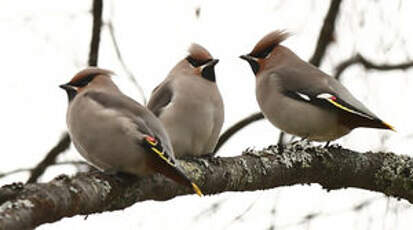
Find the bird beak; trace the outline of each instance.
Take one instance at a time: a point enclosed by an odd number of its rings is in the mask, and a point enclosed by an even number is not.
[[[58,86],[66,91],[77,91],[77,87],[72,86],[68,84],[63,84]]]
[[[214,66],[219,62],[219,59],[214,59],[211,61],[211,65]]]
[[[213,68],[219,61],[219,59],[212,59],[212,60],[208,62],[202,66],[200,67],[202,71],[206,68]]]
[[[242,55],[238,57],[249,62],[251,61],[258,62],[258,59],[247,54],[248,55]]]
[[[255,75],[259,72],[260,68],[259,59],[248,54],[246,55],[241,55],[240,58],[247,61],[250,65]]]
[[[208,66],[214,67],[219,61],[219,59],[215,59],[211,60],[211,61],[207,63],[207,67]]]

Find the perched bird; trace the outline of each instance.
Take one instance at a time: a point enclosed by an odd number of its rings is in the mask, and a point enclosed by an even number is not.
[[[306,139],[323,142],[337,139],[347,134],[354,128],[363,127],[395,130],[391,126],[380,119],[359,101],[338,81],[309,63],[305,62],[285,46],[280,45],[290,34],[278,30],[270,33],[260,40],[249,54],[240,56],[249,63],[256,77],[256,97],[259,105],[264,115],[273,125],[286,132]]]
[[[173,148],[177,158],[189,156],[199,156],[212,154],[217,143],[224,119],[224,105],[219,91],[216,84],[214,66],[218,63],[205,48],[197,44],[193,44],[189,50],[189,55],[178,63],[170,72],[164,81],[154,89],[147,106],[161,121],[170,137]]]
[[[91,67],[81,71],[69,82],[59,86],[67,92],[69,103],[67,114],[67,125],[72,140],[76,148],[87,161],[104,171],[129,173],[139,176],[144,176],[158,172],[181,184],[191,187],[199,195],[203,195],[199,189],[185,174],[175,159],[169,138],[160,121],[147,109],[121,92],[111,79],[112,71]]]

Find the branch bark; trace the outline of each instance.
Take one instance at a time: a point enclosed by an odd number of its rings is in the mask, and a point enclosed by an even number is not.
[[[413,61],[403,62],[405,63],[393,64],[377,64],[367,59],[360,54],[356,54],[355,56],[348,59],[340,63],[336,68],[336,72],[334,77],[339,80],[343,72],[348,68],[353,65],[358,64],[362,65],[365,69],[373,69],[382,71],[403,70],[413,67]]]
[[[405,199],[413,204],[413,158],[384,152],[374,153],[370,152],[360,153],[335,146],[326,148],[312,146],[305,142],[297,142],[284,146],[275,145],[259,151],[253,150],[246,151],[243,155],[235,157],[203,159],[197,159],[190,161],[181,161],[182,166],[201,188],[205,194],[215,194],[227,191],[252,191],[290,185],[301,184],[317,183],[327,190],[332,190],[351,187],[380,192],[387,195]],[[5,186],[0,189],[0,200],[5,194],[12,198],[3,203],[0,207],[0,229],[22,229],[33,228],[44,223],[54,222],[62,218],[83,214],[83,215],[123,209],[132,205],[137,202],[148,200],[168,200],[180,195],[191,194],[191,190],[177,184],[159,175],[140,179],[123,179],[97,172],[77,174],[73,177],[61,176],[48,183]]]

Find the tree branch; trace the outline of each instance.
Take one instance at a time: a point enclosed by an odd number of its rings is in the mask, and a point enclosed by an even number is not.
[[[220,137],[214,151],[215,154],[222,146],[227,140],[240,130],[244,128],[246,126],[253,122],[260,120],[264,118],[263,114],[261,112],[257,112],[239,121],[231,127],[226,130]]]
[[[98,60],[99,46],[100,42],[100,38],[102,23],[102,22],[103,0],[94,0],[93,3],[92,9],[93,19],[92,36],[90,45],[89,60],[88,62],[89,66],[97,66]]]
[[[55,147],[54,147],[47,153],[45,158],[34,168],[30,170],[31,174],[27,182],[28,183],[32,183],[37,182],[38,178],[44,173],[47,168],[48,167],[56,162],[56,159],[58,155],[67,150],[70,146],[71,141],[69,136],[66,132]]]
[[[332,0],[330,6],[330,7],[324,20],[324,24],[323,25],[320,33],[315,51],[313,55],[310,59],[309,62],[318,67],[320,64],[323,58],[324,57],[328,46],[333,40],[335,28],[335,22],[339,12],[339,10],[342,0]]]
[[[143,100],[143,104],[146,105],[147,101],[145,96],[144,93],[143,89],[137,81],[131,70],[129,69],[125,63],[122,55],[116,38],[112,21],[110,20],[107,24],[111,38],[115,51],[115,52],[122,67],[128,76],[129,79],[137,89],[141,95],[141,96]]]
[[[309,61],[313,65],[318,67],[325,55],[328,46],[333,40],[333,36],[335,29],[335,22],[339,12],[339,10],[342,0],[332,0],[319,35],[316,48],[313,55]],[[217,146],[213,152],[217,152],[222,145],[232,136],[236,134],[240,130],[245,127],[254,122],[260,120],[264,118],[264,116],[256,117],[261,112],[257,112],[241,120],[232,126],[223,133],[220,137]],[[279,143],[283,142],[284,135],[281,131],[279,138]],[[242,127],[239,125],[242,124]]]
[[[340,63],[336,68],[336,72],[334,77],[339,80],[341,76],[344,71],[348,68],[353,65],[358,64],[362,65],[365,69],[373,69],[382,71],[403,70],[413,67],[413,61],[409,61],[404,63],[396,64],[378,64],[371,62],[373,61],[368,60],[360,54],[356,54],[355,56],[348,59]]]
[[[260,151],[252,150],[245,152],[242,156],[222,158],[198,159],[191,161],[181,161],[182,165],[188,173],[201,188],[205,194],[215,194],[227,191],[252,191],[298,184],[318,183],[328,190],[332,190],[351,187],[380,192],[387,195],[405,199],[413,204],[413,158],[384,152],[374,153],[370,152],[362,153],[336,147],[323,148],[310,146],[305,142],[297,142],[286,146],[272,146]],[[122,179],[96,172],[91,173],[80,173],[71,178],[65,176],[61,176],[48,183],[31,184],[16,186],[8,186],[0,188],[0,200],[6,194],[15,198],[9,199],[0,206],[0,229],[20,229],[33,228],[41,224],[54,222],[62,218],[82,214],[88,214],[123,209],[137,202],[148,200],[168,200],[180,195],[191,194],[191,190],[159,175],[140,179]]]

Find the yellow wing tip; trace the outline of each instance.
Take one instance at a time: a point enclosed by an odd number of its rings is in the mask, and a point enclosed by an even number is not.
[[[397,132],[397,131],[394,127],[387,123],[383,121],[381,122],[389,129],[395,132]]]
[[[191,183],[193,188],[193,189],[198,196],[202,197],[203,195],[202,191],[200,190],[198,186],[194,183]]]

